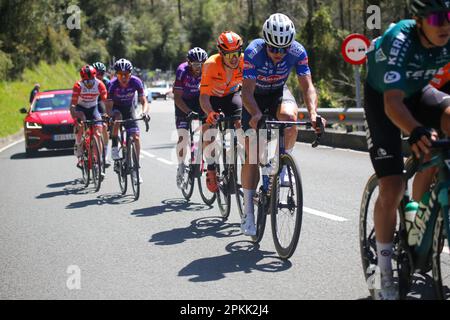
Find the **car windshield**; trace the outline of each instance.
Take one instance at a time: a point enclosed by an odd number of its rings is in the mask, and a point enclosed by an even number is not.
[[[164,83],[160,83],[162,84],[156,84],[152,87],[157,88],[166,88],[168,85]]]
[[[34,103],[33,108],[33,112],[40,111],[45,111],[56,110],[69,109],[71,101],[71,94],[70,93],[66,94],[45,94],[38,97]]]

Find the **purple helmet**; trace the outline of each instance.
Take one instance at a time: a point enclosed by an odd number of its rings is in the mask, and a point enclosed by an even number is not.
[[[207,60],[208,59],[208,55],[206,52],[206,51],[199,47],[194,47],[188,51],[187,57],[190,62],[203,62]]]

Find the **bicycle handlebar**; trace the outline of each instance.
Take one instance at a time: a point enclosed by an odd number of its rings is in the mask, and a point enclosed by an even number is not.
[[[149,121],[151,121],[146,119],[148,118],[142,117],[134,119],[119,120],[115,120],[111,119],[112,122],[114,122],[122,124],[128,123],[135,122],[143,120],[145,123],[146,128],[146,132],[150,131],[149,130]]]
[[[259,124],[263,123],[275,127],[280,127],[284,128],[294,126],[306,126],[307,130],[313,127],[313,123],[311,122],[286,121],[266,120],[261,119]],[[320,131],[316,133],[316,137],[315,141],[312,142],[312,147],[315,148],[320,144],[320,140],[324,131],[324,127],[323,123],[322,118],[321,116],[317,116],[316,119],[316,127],[319,127]]]

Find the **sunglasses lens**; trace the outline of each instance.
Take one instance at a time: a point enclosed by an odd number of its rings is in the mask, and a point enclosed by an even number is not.
[[[268,46],[270,52],[276,54],[285,54],[287,52],[287,48],[278,48],[270,46]]]
[[[240,57],[241,53],[240,49],[239,51],[232,52],[226,53],[228,52],[223,52],[224,57],[229,60],[230,60],[236,57],[236,58]]]
[[[450,12],[441,12],[437,13],[434,13],[430,14],[427,18],[427,22],[432,26],[443,26],[445,22],[450,20]]]

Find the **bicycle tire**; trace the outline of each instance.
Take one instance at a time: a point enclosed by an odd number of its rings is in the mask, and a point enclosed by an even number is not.
[[[239,215],[242,220],[244,213],[243,197],[244,198],[242,183],[241,178],[242,165],[242,160],[237,153],[235,153],[236,155],[234,161],[233,175],[234,181],[234,186],[236,202]]]
[[[301,230],[303,211],[303,197],[300,173],[295,161],[291,156],[287,154],[280,155],[280,171],[285,165],[287,168],[287,172],[291,185],[287,194],[288,196],[288,200],[285,205],[280,203],[280,189],[279,174],[274,177],[272,187],[271,194],[270,209],[273,238],[276,250],[280,258],[285,260],[290,258],[293,254],[298,244]],[[291,215],[295,220],[292,235],[286,245],[283,244],[280,238],[281,234],[278,234],[278,225],[281,225],[280,231],[285,229],[285,224],[281,221],[283,216],[290,218]],[[277,210],[282,206],[287,206],[291,207],[294,196],[296,199],[295,209],[289,208],[289,213],[285,214],[280,210]],[[292,183],[293,179],[295,179],[295,183]]]
[[[85,188],[89,186],[90,181],[90,177],[89,158],[89,152],[87,148],[86,149],[86,145],[85,141],[83,141],[82,146],[82,154],[81,159],[82,165],[81,163],[82,175],[82,181]]]
[[[200,166],[200,174],[198,178],[197,179],[199,192],[202,199],[205,204],[211,207],[216,200],[216,193],[211,192],[207,189],[206,182],[206,178],[205,178],[207,170],[206,167],[204,160]]]
[[[140,180],[139,163],[139,159],[137,155],[136,145],[134,140],[130,143],[129,152],[130,150],[129,157],[130,179],[131,186],[133,191],[134,199],[136,202],[139,198],[140,194]]]
[[[101,186],[102,179],[101,175],[102,169],[102,165],[101,154],[99,148],[98,143],[96,138],[92,138],[94,139],[91,139],[91,161],[92,179],[94,184],[95,190],[95,192],[98,192]]]
[[[256,231],[256,235],[255,236],[251,236],[252,242],[256,244],[261,242],[262,239],[264,235],[265,230],[268,211],[268,204],[269,202],[266,195],[263,191],[261,186],[258,196],[257,210],[255,218]]]
[[[229,176],[230,168],[221,172],[220,165],[216,163],[216,172],[218,176],[217,180],[219,189],[216,193],[216,197],[218,205],[223,221],[225,221],[229,218],[231,206],[231,195],[229,189],[230,178]]]
[[[432,272],[436,298],[439,300],[446,300],[450,298],[450,270],[449,265],[450,255],[444,250],[445,244],[449,245],[448,238],[446,235],[449,231],[445,225],[444,221],[446,216],[443,209],[441,208],[434,227],[433,234],[432,257]],[[447,270],[446,275],[443,276],[443,270]]]
[[[195,170],[194,165],[191,164],[185,168],[185,172],[183,174],[183,179],[181,187],[181,191],[184,197],[188,202],[192,196],[194,188],[194,184],[195,180],[194,175]]]
[[[368,228],[368,215],[370,210],[370,216],[373,221],[373,209],[371,203],[376,201],[375,193],[378,186],[378,178],[374,173],[369,179],[364,189],[360,207],[359,226],[359,231],[360,253],[365,281],[368,282],[372,280],[368,279],[373,276],[378,262],[377,257],[376,241],[375,234],[374,225]],[[398,279],[399,283],[399,295],[400,299],[404,299],[408,293],[411,285],[412,277],[412,271],[410,257],[400,244],[400,237],[398,227],[396,227],[393,244],[394,244],[395,262],[397,266]],[[405,164],[406,180],[408,180],[414,175],[416,168],[414,161],[410,158]],[[374,290],[373,286],[369,286],[369,293],[374,298]],[[402,210],[402,203],[399,209]]]

